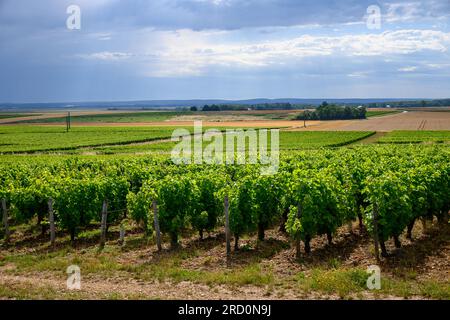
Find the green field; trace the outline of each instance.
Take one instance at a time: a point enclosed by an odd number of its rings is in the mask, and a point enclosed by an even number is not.
[[[311,149],[325,147],[336,147],[350,144],[351,143],[365,138],[371,136],[374,132],[306,132],[284,131],[280,131],[280,150],[294,150]],[[109,154],[122,153],[169,153],[178,142],[156,142],[126,145],[108,146],[102,146],[93,148],[88,151],[102,154],[103,153]],[[206,148],[211,142],[204,142],[203,147]],[[270,148],[270,133],[268,136],[268,145]],[[226,140],[223,138],[224,148],[226,148]],[[81,150],[82,152],[87,150]]]
[[[301,131],[283,132],[280,132],[280,149],[283,150],[310,149],[322,147],[337,147],[347,145],[373,135],[376,132],[362,132],[352,131],[344,132],[346,131],[336,132],[314,131]]]
[[[0,119],[7,119],[20,117],[33,116],[37,116],[41,114],[37,114],[19,113],[6,113],[0,112]]]
[[[378,140],[378,143],[406,143],[404,144],[413,143],[450,143],[450,130],[445,131],[394,131],[389,133],[383,137]]]
[[[386,115],[390,115],[400,113],[403,111],[393,110],[374,111],[369,109],[366,114],[366,116],[367,118],[372,117],[382,116]]]
[[[176,143],[172,142],[151,142],[157,140],[170,138],[174,130],[180,127],[74,127],[67,133],[64,128],[58,127],[34,126],[5,126],[0,128],[0,152],[4,153],[21,152],[52,151],[70,150],[75,154],[78,148],[94,147],[92,151],[103,153],[124,153],[147,152],[153,151],[162,152],[170,151]],[[280,131],[280,149],[284,150],[299,149],[309,149],[321,147],[335,147],[345,145],[372,135],[374,132],[300,132]],[[219,127],[218,130],[226,130]],[[187,129],[192,132],[192,128]]]
[[[155,140],[170,137],[175,127],[161,127],[163,128],[152,127],[75,127],[66,132],[64,128],[58,127],[32,126],[4,126],[0,128],[0,152],[22,152],[37,151],[66,150],[75,149],[80,147],[106,145],[107,144],[120,144]]]
[[[19,125],[15,126],[0,126],[0,153],[15,153],[25,152],[74,150],[78,148],[95,147],[110,145],[116,145],[115,148],[124,148],[123,145],[147,142],[170,138],[175,129],[186,129],[190,132],[193,132],[193,127],[180,126],[154,127],[150,126],[146,127],[114,127],[104,126],[96,127],[92,126],[78,127],[72,127],[67,133],[64,127],[50,126],[36,126]],[[172,146],[165,143],[158,148],[166,150]],[[233,129],[232,128],[216,127],[217,130]],[[203,131],[208,130],[204,126]]]

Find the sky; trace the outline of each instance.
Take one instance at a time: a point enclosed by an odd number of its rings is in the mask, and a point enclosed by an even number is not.
[[[335,98],[450,98],[450,0],[406,1],[326,0],[152,0],[0,0],[0,102],[28,102],[103,101],[164,99]],[[76,5],[81,15],[67,8]]]

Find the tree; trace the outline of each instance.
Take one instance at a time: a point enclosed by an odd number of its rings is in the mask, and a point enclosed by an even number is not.
[[[316,108],[314,112],[305,111],[297,116],[297,120],[329,120],[352,119],[366,119],[366,107],[353,107],[347,106],[343,107],[328,103],[324,102],[323,104]]]
[[[421,104],[422,107],[426,107],[426,102],[427,101],[423,100],[422,99]]]

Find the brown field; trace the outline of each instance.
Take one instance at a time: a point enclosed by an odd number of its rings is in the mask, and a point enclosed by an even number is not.
[[[424,107],[426,108],[420,107],[411,107],[406,110],[406,109],[399,108],[398,110],[415,111],[422,111],[439,112],[449,112],[450,110],[450,106],[445,106],[447,107]]]
[[[450,112],[433,112],[411,111],[402,113],[371,118],[366,120],[352,120],[330,121],[326,121],[315,123],[305,128],[299,128],[295,130],[340,131],[378,131],[387,132],[395,130],[450,130]]]

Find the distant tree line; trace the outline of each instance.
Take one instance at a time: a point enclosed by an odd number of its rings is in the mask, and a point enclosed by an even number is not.
[[[367,108],[384,108],[388,107],[397,108],[420,107],[437,107],[450,106],[450,99],[437,99],[433,100],[422,100],[400,101],[364,103],[342,103],[346,106],[337,106],[339,105],[324,103],[330,107],[320,112],[307,112],[303,115],[310,117],[318,117],[320,113],[320,117],[332,117],[336,116],[336,119],[352,119],[365,118],[365,110],[363,117],[362,114],[363,110],[357,108],[360,106]],[[203,106],[194,106],[183,109],[195,112],[200,111],[208,112],[233,111],[260,110],[295,110],[312,108],[316,108],[316,105],[310,104],[304,104],[278,103],[243,104],[207,104]],[[317,109],[324,107],[323,102]]]
[[[231,105],[223,104],[221,105],[214,104],[210,105],[205,105],[202,107],[202,111],[208,112],[211,111],[236,111],[249,110],[247,109],[251,106],[237,105]]]
[[[404,101],[383,102],[371,103],[364,104],[369,108],[384,108],[388,106],[395,108],[421,107],[443,107],[450,106],[450,99],[436,99],[434,100],[426,100]]]
[[[303,107],[299,105],[294,105],[290,103],[264,103],[262,104],[241,105],[239,104],[219,104],[205,105],[200,109],[205,112],[212,111],[233,111],[254,110],[286,110],[299,109]],[[198,111],[198,108],[193,106],[190,110],[193,111]]]
[[[315,111],[309,111],[307,110],[303,113],[298,115],[297,118],[299,120],[336,120],[359,119],[366,119],[366,108],[362,106],[355,107],[347,106],[339,106],[332,104],[328,104],[327,102],[323,102]]]
[[[262,104],[255,104],[251,106],[253,108],[251,109],[260,110],[290,110],[295,109],[301,107],[298,105],[294,105],[290,103],[266,103]]]

